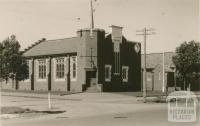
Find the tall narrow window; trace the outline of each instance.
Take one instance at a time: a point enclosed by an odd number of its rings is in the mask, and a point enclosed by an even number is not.
[[[114,53],[115,57],[115,66],[114,73],[115,75],[119,75],[120,73],[120,52],[116,52]]]
[[[127,66],[122,66],[122,78],[123,82],[128,82],[128,73],[129,67]]]
[[[65,68],[64,67],[64,58],[57,58],[56,61],[56,79],[64,79]]]
[[[111,65],[105,65],[105,80],[106,82],[110,82],[111,80]]]
[[[159,76],[158,74],[159,78],[158,76],[159,80],[161,80],[161,72],[159,70]]]
[[[70,63],[71,71],[70,69],[71,79],[72,81],[76,81],[77,79],[77,56],[72,56],[74,57],[71,57]]]
[[[44,59],[40,59],[42,60],[38,60],[38,73],[39,71],[38,78],[41,79],[46,79],[46,60]]]

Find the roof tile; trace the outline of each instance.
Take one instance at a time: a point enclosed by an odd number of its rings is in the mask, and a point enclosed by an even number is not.
[[[77,46],[80,41],[80,38],[76,37],[72,37],[74,38],[68,38],[52,40],[48,40],[41,43],[40,43],[29,50],[28,50],[22,55],[27,56],[37,56],[48,55],[59,54],[70,53],[77,52]]]

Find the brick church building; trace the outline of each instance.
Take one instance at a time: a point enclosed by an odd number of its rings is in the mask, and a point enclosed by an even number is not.
[[[104,30],[100,29],[82,29],[77,31],[77,35],[76,37],[53,40],[47,40],[36,43],[24,51],[23,55],[27,58],[27,63],[29,67],[29,77],[26,81],[21,81],[17,87],[18,90],[30,90],[45,91],[49,90],[54,91],[75,92],[90,91],[104,91],[108,92],[115,91],[141,91],[141,44],[137,42],[133,42],[126,39],[122,34],[122,27],[116,26],[111,26],[111,34],[106,35]]]

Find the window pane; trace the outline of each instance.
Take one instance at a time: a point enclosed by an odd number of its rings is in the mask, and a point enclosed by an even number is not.
[[[64,78],[64,58],[59,58],[57,59],[56,60],[56,78]]]
[[[77,77],[77,56],[73,56],[71,57],[70,58],[70,77],[72,81],[76,81]],[[64,77],[64,72],[63,74]],[[64,71],[64,67],[63,70]]]
[[[38,73],[39,71],[39,79],[45,79],[46,77],[46,60],[41,60],[37,61],[39,62],[38,71],[39,69]]]

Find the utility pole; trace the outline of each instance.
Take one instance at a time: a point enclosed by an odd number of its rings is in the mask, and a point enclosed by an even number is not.
[[[93,37],[93,33],[94,25],[94,18],[93,14],[94,10],[93,5],[93,0],[90,0],[90,4],[91,16],[91,21],[90,28],[91,26],[90,31],[90,36]]]
[[[155,34],[155,29],[149,28],[150,29],[145,28],[141,30],[137,30],[136,32],[140,33],[135,35],[140,35],[144,36],[144,74],[143,89],[143,102],[146,103],[146,94],[147,96],[146,88],[147,80],[146,65],[146,45],[147,35],[151,35]]]
[[[94,29],[94,19],[93,14],[94,10],[93,5],[93,0],[90,0],[90,4],[91,12],[91,29]]]
[[[163,51],[162,58],[162,72],[163,70],[162,75],[163,75],[162,80],[163,78],[162,83],[163,83],[162,86],[162,92],[165,92],[165,87],[166,89],[165,85],[165,53]],[[166,91],[167,91],[168,90],[166,90]]]

